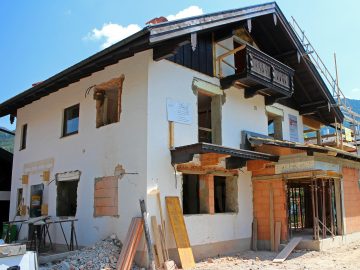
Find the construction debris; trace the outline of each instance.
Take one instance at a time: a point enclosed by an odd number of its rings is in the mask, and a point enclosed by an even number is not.
[[[119,254],[122,248],[122,244],[115,234],[105,239],[94,244],[93,246],[84,248],[76,251],[61,261],[54,262],[45,264],[40,266],[40,270],[115,270]],[[132,270],[140,270],[143,269],[133,265]]]

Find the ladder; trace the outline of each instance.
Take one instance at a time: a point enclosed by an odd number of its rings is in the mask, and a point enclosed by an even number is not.
[[[332,91],[332,95],[335,100],[338,107],[340,108],[344,115],[344,122],[348,122],[353,128],[354,138],[354,143],[358,153],[358,144],[360,144],[360,138],[357,137],[360,135],[360,114],[354,112],[352,108],[344,94],[341,90],[338,83],[337,74],[336,75],[336,80],[333,76],[307,37],[304,32],[296,21],[292,15],[290,24],[294,32],[304,48],[303,59],[312,63],[322,76],[324,80],[327,85]],[[335,64],[336,66],[336,59],[334,54]],[[337,124],[336,129],[337,131]],[[339,135],[342,136],[342,134]]]

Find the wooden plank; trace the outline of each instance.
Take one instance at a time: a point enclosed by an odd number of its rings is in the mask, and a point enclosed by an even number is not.
[[[170,149],[174,148],[174,123],[173,121],[169,121],[169,147]]]
[[[143,223],[142,218],[133,218],[130,225],[124,244],[120,254],[119,257],[116,268],[118,270],[127,270],[131,269],[132,263],[135,256],[136,250],[142,235],[143,229]]]
[[[269,195],[270,193],[269,202],[269,208],[270,214],[269,212],[270,222],[270,245],[271,251],[275,251],[274,238],[274,210],[273,195],[273,191],[271,183],[269,188],[270,190]]]
[[[187,232],[181,207],[180,202],[178,197],[166,197],[166,202],[167,210],[175,240],[178,250],[181,263],[183,269],[190,269],[195,267],[195,262]]]
[[[163,253],[165,256],[165,261],[169,260],[168,250],[167,250],[165,242],[165,238],[161,225],[158,225],[158,229],[160,237],[161,242],[161,246]]]
[[[252,224],[252,250],[257,251],[257,220],[255,217]]]
[[[302,239],[302,237],[295,237],[291,239],[291,240],[287,245],[276,257],[276,258],[272,261],[276,263],[280,263],[284,262],[289,255],[293,250],[299,243]]]
[[[278,220],[275,224],[275,246],[274,248],[276,252],[278,252],[281,238],[281,222],[279,221]]]
[[[165,260],[164,261],[164,256],[162,248],[161,240],[158,228],[158,224],[156,218],[156,216],[151,216],[151,222],[152,228],[155,244],[155,248],[157,255],[159,263],[159,265],[161,268],[163,264]]]

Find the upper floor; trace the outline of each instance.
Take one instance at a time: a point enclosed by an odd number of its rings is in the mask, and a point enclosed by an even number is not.
[[[174,140],[174,146],[202,142],[206,142],[238,148],[242,145],[241,132],[248,131],[270,136],[276,139],[303,142],[309,131],[317,131],[323,126],[342,121],[343,116],[319,74],[306,58],[305,51],[275,2],[260,5],[152,25],[107,49],[96,54],[1,104],[0,115],[9,114],[17,119],[15,150],[26,152],[30,147],[39,151],[42,144],[64,146],[67,142],[100,140],[105,144],[111,139],[132,136],[135,131],[141,130],[140,137],[146,146],[153,144],[161,129],[161,142]],[[170,128],[175,130],[176,138],[169,137],[169,122],[179,122]],[[172,119],[174,112],[180,121]],[[127,120],[128,126],[123,125]]]

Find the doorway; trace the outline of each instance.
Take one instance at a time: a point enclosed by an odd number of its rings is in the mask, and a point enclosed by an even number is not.
[[[337,235],[340,215],[337,210],[339,207],[335,194],[335,179],[313,179],[309,178],[307,179],[288,180],[287,183],[288,223],[290,238],[294,236],[300,236],[306,238],[318,240]]]

